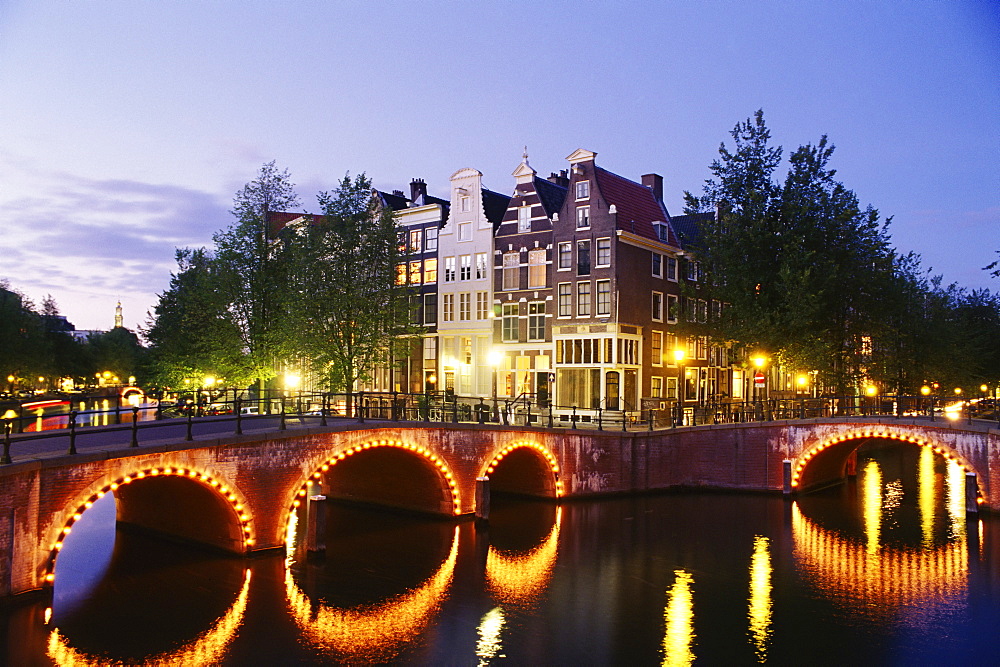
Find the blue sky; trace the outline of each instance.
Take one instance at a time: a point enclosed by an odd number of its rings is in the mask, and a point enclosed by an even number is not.
[[[111,327],[116,300],[124,302],[126,327],[138,327],[169,282],[175,247],[208,245],[213,232],[230,224],[231,195],[269,159],[290,170],[306,207],[347,172],[366,172],[380,189],[404,189],[413,177],[425,178],[432,194],[446,195],[449,175],[463,167],[478,168],[489,188],[509,193],[524,145],[542,176],[566,166],[564,158],[579,147],[598,152],[598,164],[629,178],[660,172],[669,211],[679,214],[683,190],[698,190],[732,125],[762,108],[775,140],[789,150],[827,134],[837,149],[832,163],[845,185],[894,220],[891,230],[897,249],[921,253],[925,266],[966,287],[1000,288],[982,269],[1000,248],[1000,10],[994,2],[660,2],[654,3],[504,2],[182,2],[3,0],[0,4],[0,277],[38,302],[49,292],[79,329]]]

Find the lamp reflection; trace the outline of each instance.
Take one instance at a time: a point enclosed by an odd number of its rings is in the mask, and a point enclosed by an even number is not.
[[[966,536],[966,471],[961,465],[954,461],[948,461],[945,474],[946,492],[946,509],[949,521],[949,536],[953,538]]]
[[[935,515],[938,497],[934,466],[934,453],[929,447],[921,447],[919,456],[917,473],[918,481],[918,504],[922,539],[922,543],[925,548],[934,546],[934,531]]]
[[[486,567],[486,581],[488,589],[495,599],[505,604],[521,606],[530,606],[547,587],[557,558],[559,535],[562,513],[562,507],[557,507],[555,511],[555,520],[546,538],[537,546],[527,551],[513,551],[499,549],[491,545],[488,552]]]
[[[749,620],[749,632],[758,661],[765,664],[767,657],[767,645],[771,632],[771,619],[772,609],[771,584],[772,566],[768,538],[761,536],[756,536],[754,540],[754,548],[749,571],[750,577]]]
[[[505,622],[505,618],[501,607],[496,607],[485,614],[481,620],[478,629],[478,637],[476,654],[479,659],[478,666],[483,667],[489,664],[495,658],[504,656],[500,652],[502,648],[501,633]]]
[[[191,642],[173,651],[147,657],[137,664],[150,665],[197,665],[220,664],[225,656],[243,620],[247,604],[251,573],[248,568],[240,593],[227,612],[208,629]],[[73,648],[56,627],[49,635],[47,655],[54,663],[61,666],[94,666],[110,664],[106,656],[92,656]]]
[[[663,644],[664,657],[662,664],[666,666],[689,665],[694,661],[693,645],[695,637],[693,626],[693,599],[691,587],[693,582],[691,575],[683,570],[674,570],[675,582],[667,594],[667,604],[664,611],[665,629]]]
[[[449,554],[441,565],[421,586],[376,604],[365,604],[347,608],[339,608],[319,601],[314,602],[296,586],[291,569],[286,569],[286,598],[295,622],[302,635],[310,644],[327,651],[334,651],[346,658],[345,662],[388,662],[400,648],[424,630],[438,609],[451,584],[458,553],[459,529],[456,525]]]
[[[868,554],[874,554],[878,552],[880,538],[882,514],[882,479],[881,470],[877,462],[869,459],[863,470],[863,475],[861,483],[862,490],[861,499],[863,520]]]

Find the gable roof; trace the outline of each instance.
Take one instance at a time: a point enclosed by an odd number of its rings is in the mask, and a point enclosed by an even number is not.
[[[280,233],[285,227],[289,223],[308,214],[279,211],[269,211],[266,212],[266,221],[269,235],[268,238],[273,239],[277,239]]]
[[[686,249],[699,246],[702,236],[702,225],[707,222],[714,220],[715,214],[711,212],[675,216],[671,218],[671,225],[679,238],[682,247]]]
[[[483,207],[486,217],[492,224],[495,233],[501,222],[508,207],[511,197],[483,188],[482,189],[482,197]]]
[[[659,236],[653,226],[653,222],[669,222],[671,219],[662,203],[657,201],[650,188],[615,174],[595,165],[594,171],[598,189],[607,203],[616,207],[616,228],[649,238],[659,240]],[[671,235],[666,242],[679,247],[679,243],[675,236]]]
[[[552,182],[546,179],[534,177],[534,187],[547,216],[551,218],[553,214],[559,212],[565,199],[568,188]]]

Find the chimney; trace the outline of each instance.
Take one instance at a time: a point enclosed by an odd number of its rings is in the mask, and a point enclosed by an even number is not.
[[[403,191],[402,190],[394,189],[392,192],[393,195],[403,198],[405,196]]]
[[[424,205],[427,194],[427,186],[423,179],[413,179],[410,184],[410,190],[411,194],[410,199],[415,205]]]
[[[569,183],[568,170],[561,170],[559,173],[552,172],[547,180],[555,184],[559,185],[563,187],[568,187]]]
[[[641,177],[641,184],[651,189],[655,199],[659,202],[663,202],[663,177],[658,174],[653,173],[649,174],[646,174]]]

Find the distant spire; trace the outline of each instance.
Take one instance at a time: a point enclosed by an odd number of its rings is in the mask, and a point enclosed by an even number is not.
[[[116,306],[115,315],[115,328],[123,328],[123,318],[122,305],[119,299]]]
[[[528,160],[528,150],[526,144],[524,147],[523,158],[523,162],[527,164]]]

